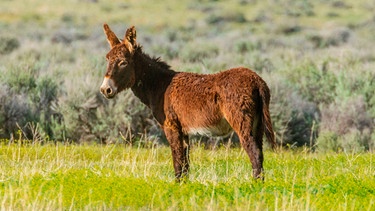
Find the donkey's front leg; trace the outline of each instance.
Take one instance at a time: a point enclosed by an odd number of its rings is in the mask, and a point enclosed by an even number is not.
[[[176,129],[164,128],[164,131],[167,138],[169,142],[171,148],[173,160],[173,165],[174,165],[176,181],[179,182],[187,176],[189,169],[189,147],[188,136],[182,134],[182,131],[180,131]]]

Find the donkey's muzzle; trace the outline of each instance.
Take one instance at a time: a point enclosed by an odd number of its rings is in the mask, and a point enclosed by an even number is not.
[[[113,92],[112,88],[108,87],[108,88],[103,87],[102,86],[100,90],[102,94],[108,98],[110,98],[110,95],[111,97]]]
[[[106,77],[107,78],[104,78],[103,82],[100,88],[101,93],[107,98],[113,98],[116,94],[117,90],[113,84],[113,81],[110,79]]]

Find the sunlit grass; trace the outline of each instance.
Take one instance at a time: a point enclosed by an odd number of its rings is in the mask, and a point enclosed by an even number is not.
[[[1,158],[0,173],[0,203],[2,209],[137,209],[141,208],[152,209],[185,209],[189,210],[204,209],[284,209],[289,210],[314,209],[359,209],[370,210],[374,208],[375,196],[375,170],[373,154],[313,154],[305,152],[284,152],[276,153],[266,152],[265,157],[266,180],[262,183],[254,181],[251,177],[251,166],[248,158],[242,150],[221,148],[213,151],[205,150],[200,147],[194,147],[191,152],[192,167],[188,182],[177,185],[174,180],[170,149],[166,147],[145,149],[136,147],[112,146],[71,146],[57,145],[35,146],[1,145],[0,150]]]

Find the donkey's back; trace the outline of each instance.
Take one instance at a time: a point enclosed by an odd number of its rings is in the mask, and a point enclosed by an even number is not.
[[[166,98],[165,109],[166,113],[172,112],[177,116],[182,128],[183,132],[191,134],[196,133],[203,135],[212,135],[221,136],[229,133],[238,127],[243,127],[239,119],[250,119],[258,121],[261,116],[263,103],[259,90],[266,91],[265,102],[268,106],[270,96],[268,87],[264,81],[254,72],[246,68],[234,68],[215,74],[208,74],[208,75],[189,73],[180,73],[175,76],[166,93]]]

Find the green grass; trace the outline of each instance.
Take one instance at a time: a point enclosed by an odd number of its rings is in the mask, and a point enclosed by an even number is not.
[[[372,151],[375,145],[375,134],[374,130],[375,106],[374,88],[375,72],[374,41],[375,25],[373,20],[374,2],[370,0],[306,1],[283,0],[257,1],[238,0],[228,1],[205,0],[159,1],[112,1],[71,0],[65,1],[19,0],[1,2],[0,17],[0,138],[9,139],[19,130],[23,130],[25,138],[42,141],[115,142],[128,140],[121,135],[127,134],[139,137],[147,130],[148,135],[160,138],[161,130],[152,118],[149,110],[130,92],[123,92],[111,102],[100,96],[99,89],[106,67],[105,54],[110,50],[101,26],[106,21],[118,36],[122,38],[127,27],[134,24],[137,29],[137,41],[149,55],[159,57],[170,65],[173,70],[201,73],[214,73],[234,67],[243,66],[254,70],[266,81],[271,91],[271,114],[278,142],[292,146],[317,145],[320,134],[333,134],[321,138],[333,143],[336,150],[351,151]],[[329,146],[320,141],[323,148]],[[35,134],[27,134],[30,129]]]
[[[302,151],[298,152],[266,152],[265,157],[266,180],[262,183],[254,181],[251,177],[251,164],[242,150],[221,148],[214,151],[205,150],[200,147],[193,147],[191,154],[192,167],[189,181],[180,185],[174,182],[170,151],[167,147],[144,149],[117,145],[107,146],[72,146],[56,145],[35,146],[1,145],[0,150],[0,202],[2,210],[67,210],[127,209],[132,210],[142,209],[163,210],[169,209],[198,210],[215,210],[219,209],[236,210],[303,210],[373,210],[375,206],[375,176],[374,155],[370,153],[362,154],[313,154]]]

